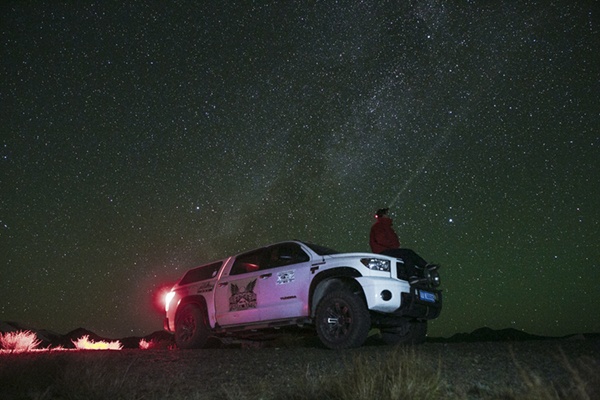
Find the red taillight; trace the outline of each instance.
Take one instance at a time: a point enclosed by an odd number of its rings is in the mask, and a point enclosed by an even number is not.
[[[165,311],[168,312],[170,303],[175,295],[175,292],[173,291],[169,291],[165,296],[164,301],[165,299]]]

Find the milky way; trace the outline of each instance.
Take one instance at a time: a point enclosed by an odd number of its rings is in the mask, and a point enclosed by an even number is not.
[[[9,2],[0,12],[1,195],[0,204],[0,318],[64,333],[81,325],[105,336],[143,334],[162,329],[162,316],[152,303],[154,295],[192,266],[277,241],[296,238],[347,251],[368,251],[368,234],[375,209],[391,205],[402,246],[412,248],[428,260],[441,264],[445,303],[441,317],[430,325],[430,336],[445,336],[482,327],[522,329],[531,333],[557,335],[600,330],[600,212],[598,207],[600,171],[600,81],[598,9],[594,1],[527,2],[465,1],[452,3],[434,1],[328,2],[234,5],[217,2],[84,2],[60,4]]]

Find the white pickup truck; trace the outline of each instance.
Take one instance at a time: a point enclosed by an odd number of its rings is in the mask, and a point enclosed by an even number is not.
[[[328,348],[335,349],[358,347],[364,343],[372,328],[377,328],[381,339],[387,344],[424,342],[427,331],[427,321],[439,317],[442,305],[442,293],[437,288],[440,282],[437,267],[412,268],[408,271],[402,259],[369,253],[340,253],[328,248],[298,241],[288,241],[260,248],[191,269],[174,286],[166,297],[164,328],[175,335],[175,341],[179,348],[202,348],[211,336],[228,336],[293,325],[314,327],[321,342]]]

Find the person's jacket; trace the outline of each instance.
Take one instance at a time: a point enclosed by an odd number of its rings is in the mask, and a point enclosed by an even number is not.
[[[373,253],[381,253],[386,250],[391,249],[396,249],[400,247],[398,236],[392,227],[392,219],[388,218],[378,218],[376,222],[372,225],[370,233],[370,245]]]

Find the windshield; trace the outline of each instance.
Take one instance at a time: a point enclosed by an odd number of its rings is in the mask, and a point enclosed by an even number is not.
[[[333,249],[322,246],[317,245],[315,244],[303,242],[306,246],[307,246],[318,255],[324,256],[323,255],[339,254],[339,252]]]

